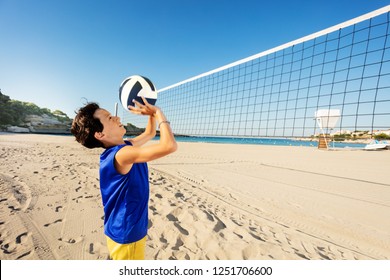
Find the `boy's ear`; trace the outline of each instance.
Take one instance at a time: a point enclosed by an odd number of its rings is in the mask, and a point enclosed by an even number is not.
[[[97,140],[101,140],[104,135],[102,132],[95,132],[94,136]]]

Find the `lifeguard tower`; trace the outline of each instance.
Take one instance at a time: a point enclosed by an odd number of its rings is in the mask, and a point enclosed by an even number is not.
[[[336,124],[340,117],[340,110],[338,109],[320,109],[315,112],[315,119],[321,131],[319,139],[318,149],[328,149],[329,147],[328,143],[330,142],[330,136],[329,131],[333,129],[336,125]]]

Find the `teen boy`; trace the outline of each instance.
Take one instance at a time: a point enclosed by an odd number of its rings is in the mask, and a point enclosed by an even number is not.
[[[135,114],[144,115],[149,117],[145,132],[136,137],[128,140],[123,139],[126,130],[120,122],[120,118],[113,116],[106,110],[95,103],[90,103],[79,109],[72,125],[71,132],[79,143],[88,148],[94,148],[101,147],[105,149],[100,157],[100,187],[104,209],[104,231],[107,238],[107,244],[111,259],[125,260],[130,259],[145,259],[145,244],[147,232],[148,219],[149,186],[147,162],[164,156],[176,151],[177,145],[169,123],[161,109],[150,104],[143,98],[144,105],[134,100],[133,101],[138,107],[129,106],[130,111]],[[142,146],[156,135],[156,121],[160,132],[160,141],[154,144]]]

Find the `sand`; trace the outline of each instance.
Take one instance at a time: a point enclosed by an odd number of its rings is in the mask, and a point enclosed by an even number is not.
[[[163,158],[149,163],[150,175],[149,231],[145,258],[153,260],[245,260],[250,259],[275,260],[308,259],[355,260],[390,259],[390,183],[389,179],[390,151],[325,151],[310,147],[277,147],[273,146],[187,143],[180,142],[178,152]],[[87,260],[108,259],[103,230],[103,212],[99,188],[98,165],[100,149],[90,150],[84,148],[74,141],[73,137],[59,136],[12,134],[0,134],[0,260],[32,259],[37,260],[55,259]]]

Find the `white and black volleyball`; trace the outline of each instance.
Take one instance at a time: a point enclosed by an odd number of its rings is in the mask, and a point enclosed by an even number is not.
[[[128,106],[136,106],[132,101],[133,99],[143,104],[142,97],[144,97],[150,104],[155,105],[157,98],[157,92],[155,87],[151,81],[147,78],[142,76],[137,75],[133,75],[125,79],[121,84],[119,90],[119,99],[122,105],[125,110],[129,111]]]

